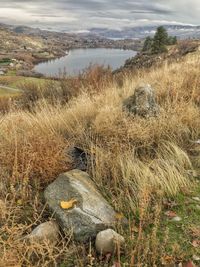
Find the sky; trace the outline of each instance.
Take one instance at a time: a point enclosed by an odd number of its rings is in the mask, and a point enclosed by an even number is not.
[[[200,25],[200,0],[0,0],[0,22],[9,24],[20,25],[24,25],[46,29],[69,31],[83,31],[92,28],[100,28],[121,29],[125,27],[143,26],[150,25],[177,24],[183,24]]]

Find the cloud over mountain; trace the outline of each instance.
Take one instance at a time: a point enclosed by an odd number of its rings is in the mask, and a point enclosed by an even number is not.
[[[76,30],[85,29],[93,27],[102,27],[118,29],[125,27],[152,24],[150,25],[161,24],[179,23],[192,24],[200,24],[199,16],[200,10],[200,0],[153,0],[102,0],[22,0],[1,0],[0,17],[0,21],[3,22],[12,24],[24,24],[46,28]]]

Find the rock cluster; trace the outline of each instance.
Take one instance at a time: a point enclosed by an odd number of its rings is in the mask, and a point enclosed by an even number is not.
[[[73,232],[75,241],[84,242],[94,239],[96,236],[96,243],[95,243],[97,252],[103,255],[107,253],[115,253],[117,249],[123,245],[125,241],[123,237],[110,228],[116,223],[117,218],[117,214],[101,194],[100,194],[95,185],[87,173],[80,170],[75,169],[62,174],[52,183],[47,187],[44,193],[45,199],[48,206],[57,220],[57,222],[53,221],[49,221],[41,224],[34,229],[30,234],[25,237],[25,240],[32,242],[36,242],[40,243],[44,242],[53,245],[58,241],[59,235],[59,227],[61,227],[62,231],[66,233]]]
[[[67,151],[71,158],[75,169],[62,174],[52,183],[46,188],[44,194],[45,200],[49,208],[52,212],[57,221],[58,222],[53,221],[45,222],[34,229],[30,234],[26,236],[26,239],[36,242],[47,241],[53,244],[59,239],[59,226],[64,233],[73,233],[74,241],[85,242],[96,238],[95,244],[97,252],[103,255],[110,253],[115,253],[125,242],[124,237],[115,232],[112,228],[113,228],[118,218],[117,214],[103,196],[101,195],[93,181],[85,171],[87,167],[89,155],[84,151],[76,146]],[[158,115],[159,111],[158,105],[156,104],[154,92],[150,85],[137,87],[134,94],[124,101],[123,106],[124,111],[129,113],[147,118]],[[126,219],[121,219],[121,223],[126,222]]]
[[[78,241],[85,242],[91,238],[95,237],[98,232],[105,229],[110,226],[114,225],[116,218],[116,214],[114,210],[102,196],[97,189],[94,183],[90,178],[88,174],[80,170],[73,170],[66,173],[62,174],[51,184],[47,187],[44,193],[45,199],[49,207],[59,222],[62,228],[65,232],[73,231],[75,240]],[[60,204],[62,201],[76,200],[76,204],[72,207],[68,209],[63,209]]]

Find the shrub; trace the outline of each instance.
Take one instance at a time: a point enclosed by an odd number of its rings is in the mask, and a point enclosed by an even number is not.
[[[165,28],[161,26],[159,27],[158,27],[153,40],[152,49],[152,53],[156,53],[155,54],[166,52],[167,50],[166,46],[168,41],[168,34]]]
[[[92,95],[102,92],[107,86],[113,82],[113,77],[111,69],[96,65],[92,65],[85,69],[82,74],[81,74],[76,77],[64,76],[62,78],[55,80],[45,80],[44,82],[38,83],[34,81],[25,81],[18,86],[23,90],[22,94],[18,97],[18,105],[23,109],[33,110],[39,101],[45,99],[49,103],[56,106],[59,102],[62,105],[66,104],[68,101],[78,96],[84,91]]]
[[[142,51],[145,52],[151,52],[153,41],[153,39],[152,38],[148,36],[145,40]]]
[[[167,51],[167,45],[173,45],[177,43],[177,37],[168,36],[168,34],[166,30],[163,26],[159,26],[161,27],[158,27],[156,32],[153,38],[152,38],[148,36],[145,40],[142,51],[151,53],[156,54],[162,53]]]

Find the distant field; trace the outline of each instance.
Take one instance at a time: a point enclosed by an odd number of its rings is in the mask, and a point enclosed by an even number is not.
[[[20,89],[20,86],[25,83],[34,83],[38,85],[41,85],[49,81],[48,79],[35,78],[31,77],[16,76],[13,74],[9,73],[10,75],[0,77],[0,88],[4,86],[7,86],[16,89]],[[4,92],[4,89],[3,90]]]
[[[45,81],[45,79],[42,79],[30,77],[17,76],[9,75],[8,76],[4,76],[0,77],[0,84],[6,82],[11,86],[11,85],[16,86],[20,84],[22,82],[32,82],[41,83]]]
[[[38,85],[41,84],[41,85],[46,82],[48,81],[44,79],[33,78],[31,77],[27,77],[8,75],[10,76],[4,76],[0,77],[0,97],[4,97],[13,96],[19,95],[21,93],[18,91],[12,90],[12,88],[15,89],[19,89],[19,91],[22,87],[24,88],[23,84],[28,83],[33,83]],[[9,88],[6,88],[7,87]]]
[[[43,90],[41,89],[51,88],[51,90],[56,91],[60,86],[59,81],[54,81],[54,80],[38,78],[30,77],[17,76],[14,74],[8,73],[11,75],[1,76],[0,77],[0,99],[4,98],[13,97],[20,95],[22,92],[30,89],[33,90],[37,88]]]

